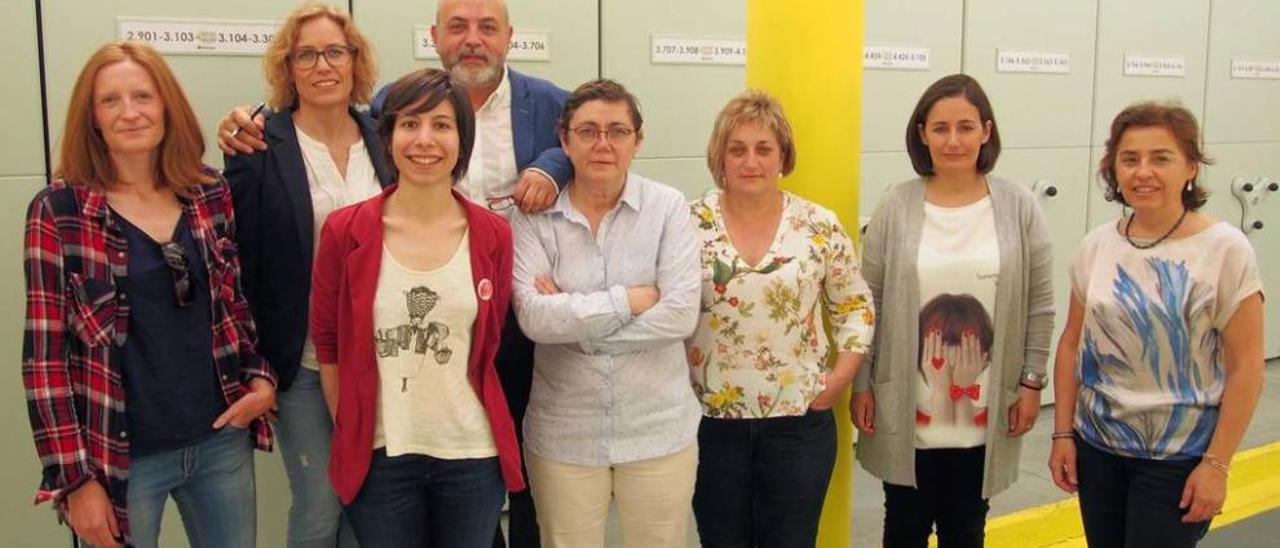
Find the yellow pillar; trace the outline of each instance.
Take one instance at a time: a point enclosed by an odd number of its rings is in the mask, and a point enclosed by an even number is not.
[[[785,188],[835,211],[848,231],[857,238],[858,216],[861,86],[861,57],[864,25],[863,0],[747,0],[747,86],[766,90],[782,102],[794,130],[797,152],[797,169],[781,183]],[[838,457],[824,507],[818,543],[821,548],[848,548],[851,536],[852,478],[852,430],[846,403],[847,393],[836,407],[838,431]]]

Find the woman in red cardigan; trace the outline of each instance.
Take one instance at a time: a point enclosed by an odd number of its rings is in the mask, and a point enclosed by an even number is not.
[[[332,213],[323,228],[314,271],[311,324],[326,402],[336,418],[328,474],[349,514],[358,540],[364,548],[399,546],[486,547],[497,525],[506,492],[524,489],[514,429],[493,363],[509,301],[512,264],[511,231],[503,219],[467,200],[451,188],[467,170],[474,137],[474,115],[464,92],[442,71],[427,68],[402,77],[389,88],[379,130],[398,182],[374,198]]]

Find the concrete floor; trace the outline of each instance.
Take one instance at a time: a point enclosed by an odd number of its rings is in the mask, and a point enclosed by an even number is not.
[[[991,500],[990,518],[1061,500],[1067,497],[1052,483],[1047,471],[1049,436],[1052,430],[1052,409],[1046,406],[1041,413],[1035,427],[1024,444],[1018,482]],[[855,465],[852,519],[853,533],[852,548],[878,547],[882,531],[883,507],[883,492],[879,481]],[[1241,450],[1280,441],[1280,360],[1274,359],[1267,363],[1262,398],[1241,446]],[[1252,546],[1280,546],[1280,510],[1274,510],[1211,532],[1200,546],[1218,548]],[[606,546],[621,547],[618,531],[616,512],[611,510]],[[698,539],[691,515],[688,547],[698,546]]]
[[[1280,546],[1280,509],[1263,513],[1216,530],[1211,531],[1199,545],[1200,548],[1228,548]]]
[[[1068,498],[1052,482],[1047,469],[1048,454],[1050,446],[1049,436],[1052,431],[1052,409],[1047,407],[1042,410],[1035,427],[1024,442],[1018,482],[992,499],[990,518]],[[853,527],[853,548],[878,546],[882,531],[883,507],[883,492],[878,481],[859,467],[855,472],[854,482]],[[1280,360],[1274,359],[1268,362],[1264,378],[1264,386],[1259,405],[1241,446],[1241,450],[1274,442],[1280,439]],[[1280,546],[1280,523],[1280,515],[1270,518],[1275,523],[1272,546]],[[1233,544],[1229,546],[1263,546],[1258,544]]]

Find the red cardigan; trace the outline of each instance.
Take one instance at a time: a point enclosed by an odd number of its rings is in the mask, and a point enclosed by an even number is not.
[[[328,474],[342,504],[350,504],[359,492],[371,463],[379,380],[374,343],[373,309],[383,250],[383,203],[398,187],[392,184],[379,195],[331,213],[324,225],[314,267],[311,303],[311,335],[320,363],[337,363],[339,374],[339,401],[331,444]],[[472,337],[467,376],[488,417],[506,487],[512,492],[524,489],[519,452],[513,424],[494,364],[509,304],[512,275],[512,237],[509,225],[500,217],[471,202],[455,192],[453,197],[465,206],[469,227],[470,259],[478,306]]]

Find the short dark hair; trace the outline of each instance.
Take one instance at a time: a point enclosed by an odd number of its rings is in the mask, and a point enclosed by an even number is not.
[[[569,124],[575,111],[588,101],[599,100],[609,103],[623,102],[627,105],[632,124],[638,135],[642,135],[642,126],[643,120],[640,113],[638,99],[622,85],[614,80],[602,78],[586,82],[576,88],[565,101],[563,113],[559,125],[559,130],[563,137],[569,130]]]
[[[447,72],[431,68],[424,68],[412,72],[397,80],[388,87],[378,120],[378,133],[382,140],[388,166],[393,177],[398,177],[391,149],[396,120],[400,116],[411,116],[430,111],[446,100],[451,104],[456,119],[459,142],[459,152],[456,164],[451,171],[452,180],[455,184],[465,176],[474,144],[475,132],[475,121],[471,105],[463,88],[453,81]]]
[[[1099,162],[1099,174],[1106,186],[1105,199],[1128,206],[1118,187],[1115,166],[1120,141],[1127,130],[1134,128],[1159,127],[1167,129],[1173,136],[1181,151],[1188,161],[1198,165],[1211,165],[1214,161],[1205,155],[1200,145],[1200,136],[1197,121],[1190,111],[1178,104],[1146,101],[1129,105],[1113,119],[1103,158]],[[1191,180],[1192,189],[1188,191],[1184,186],[1181,196],[1183,207],[1194,212],[1207,203],[1208,192],[1198,184],[1199,170],[1197,176]]]
[[[966,74],[952,74],[935,81],[921,96],[912,114],[906,129],[906,147],[915,172],[923,177],[932,176],[935,172],[929,150],[921,138],[920,129],[924,126],[928,113],[937,102],[945,98],[963,97],[978,109],[980,122],[984,124],[989,122],[991,126],[989,139],[980,148],[976,165],[977,172],[984,174],[988,173],[994,168],[1001,149],[999,131],[989,99],[977,81]]]

